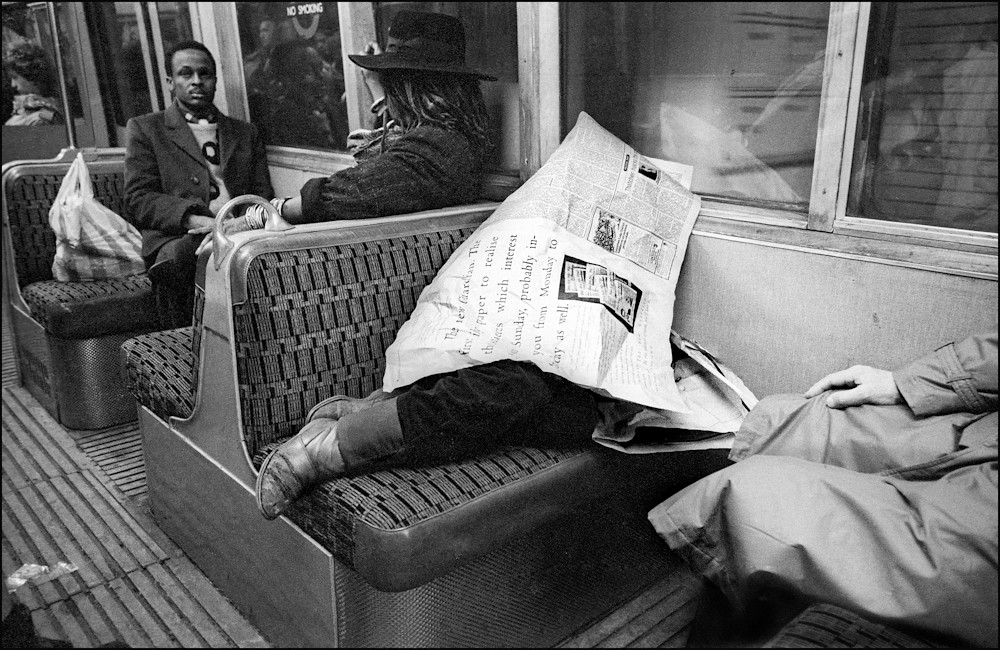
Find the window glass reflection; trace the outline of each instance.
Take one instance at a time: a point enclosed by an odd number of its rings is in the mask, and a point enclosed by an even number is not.
[[[251,121],[261,129],[268,144],[328,150],[345,150],[348,131],[344,77],[337,6],[335,2],[295,4],[289,3],[245,2],[236,4],[247,94]]]
[[[110,124],[116,126],[118,146],[123,146],[124,128],[129,118],[154,111],[144,52],[141,41],[142,27],[140,22],[143,18],[137,3],[126,2],[102,3],[83,3],[87,22],[90,27],[96,74],[100,85],[100,92]]]
[[[779,203],[805,209],[810,193],[830,3],[733,2],[611,3],[563,3],[563,135],[571,129],[582,110],[646,156],[694,165],[693,191],[718,197]]]
[[[156,2],[155,6],[157,13],[164,53],[168,52],[176,44],[182,41],[192,39],[191,18],[188,3],[184,2]]]
[[[997,188],[997,4],[926,2],[920,3],[876,3],[872,8],[848,212],[868,218],[997,233],[998,229]]]
[[[3,114],[1,123],[7,126],[21,126],[63,124],[67,118],[64,114],[53,46],[45,6],[29,7],[25,4],[11,3],[3,6]],[[66,43],[65,35],[61,33],[61,45]]]

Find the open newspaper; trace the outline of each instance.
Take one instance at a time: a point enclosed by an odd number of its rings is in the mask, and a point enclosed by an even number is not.
[[[694,414],[675,380],[670,341],[676,282],[701,200],[677,180],[690,180],[690,170],[663,165],[641,155],[582,112],[577,124],[544,166],[510,197],[455,251],[420,297],[416,307],[387,351],[383,390],[390,391],[430,375],[505,359],[529,362],[605,396],[617,398],[659,413]]]

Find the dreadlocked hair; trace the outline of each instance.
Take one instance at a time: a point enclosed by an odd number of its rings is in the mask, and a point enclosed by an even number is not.
[[[479,80],[472,75],[439,73],[408,70],[383,70],[380,76],[391,116],[405,132],[419,126],[431,125],[460,132],[468,139],[484,161],[494,144],[490,136],[490,120],[479,85]]]

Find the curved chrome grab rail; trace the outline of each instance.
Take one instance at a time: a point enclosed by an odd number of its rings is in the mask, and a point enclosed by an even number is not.
[[[215,259],[215,270],[219,269],[223,261],[234,246],[232,240],[224,231],[222,224],[224,220],[230,217],[233,210],[237,206],[249,203],[260,205],[264,208],[267,214],[267,219],[264,227],[265,231],[279,232],[292,229],[294,226],[285,221],[269,201],[257,195],[245,194],[233,198],[221,207],[217,215],[212,234],[213,252]]]

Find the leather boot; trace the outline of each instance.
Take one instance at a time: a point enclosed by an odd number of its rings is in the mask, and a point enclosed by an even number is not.
[[[306,422],[319,418],[326,418],[339,419],[347,415],[367,409],[378,402],[390,399],[398,395],[402,390],[395,391],[388,393],[379,388],[374,391],[368,396],[364,398],[354,398],[344,395],[336,395],[321,401],[312,408],[307,415]]]
[[[261,467],[256,484],[256,497],[259,510],[266,519],[275,519],[286,511],[289,505],[297,499],[309,488],[318,482],[366,470],[375,462],[393,456],[403,448],[403,435],[398,416],[395,398],[376,400],[366,409],[346,415],[342,419],[320,418],[308,422],[298,434],[284,443],[267,457]]]
[[[338,444],[338,421],[324,418],[310,421],[293,437],[269,454],[261,466],[256,483],[256,497],[259,510],[266,519],[272,520],[283,514],[290,504],[297,499],[310,487],[321,480],[343,475],[346,468]]]

